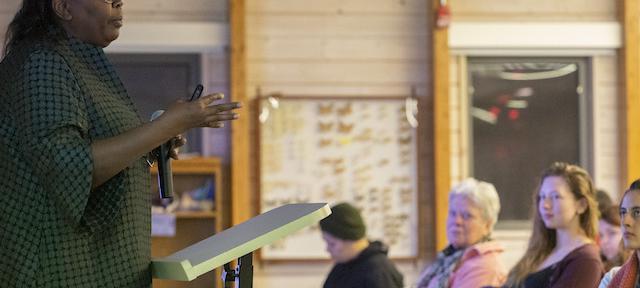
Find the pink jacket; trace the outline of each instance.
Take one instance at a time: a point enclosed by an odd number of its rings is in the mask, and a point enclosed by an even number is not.
[[[449,288],[477,288],[485,286],[501,286],[506,280],[507,271],[499,258],[504,249],[495,241],[490,241],[477,244],[466,249],[460,261],[460,263],[450,277],[449,282]],[[429,284],[428,288],[432,288],[436,286],[437,281],[432,280]]]

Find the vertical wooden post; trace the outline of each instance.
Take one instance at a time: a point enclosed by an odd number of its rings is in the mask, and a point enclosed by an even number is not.
[[[640,9],[639,0],[623,0],[622,14],[623,16],[622,22],[624,26],[624,49],[623,54],[624,76],[625,90],[626,118],[626,171],[624,187],[634,180],[640,178]]]
[[[231,133],[231,225],[238,224],[252,217],[252,210],[251,195],[249,150],[250,146],[250,113],[248,99],[246,92],[246,50],[245,43],[246,39],[245,4],[245,0],[229,0],[230,28],[230,88],[232,101],[242,102],[243,107],[240,111],[240,118],[232,122]]]
[[[434,148],[435,198],[435,211],[436,249],[442,249],[447,245],[446,234],[446,219],[448,211],[448,191],[450,188],[450,135],[449,94],[449,59],[448,28],[436,27],[436,14],[433,14],[434,19],[431,24],[432,33],[433,57],[432,65],[434,108]],[[432,0],[433,11],[437,13],[440,4],[440,0]]]

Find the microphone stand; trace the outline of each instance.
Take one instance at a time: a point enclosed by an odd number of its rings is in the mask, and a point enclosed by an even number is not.
[[[253,251],[239,258],[235,269],[231,269],[230,263],[224,264],[224,270],[222,274],[223,283],[225,288],[253,288],[253,267],[252,263]]]

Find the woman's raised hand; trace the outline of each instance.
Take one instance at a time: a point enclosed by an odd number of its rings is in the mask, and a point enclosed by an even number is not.
[[[224,126],[224,122],[233,120],[238,118],[238,114],[232,111],[241,107],[241,103],[237,102],[214,104],[215,102],[224,98],[223,93],[217,93],[204,96],[191,102],[179,101],[170,106],[167,110],[159,119],[164,118],[165,121],[171,123],[172,128],[177,129],[178,134],[192,128],[203,127],[219,128]]]

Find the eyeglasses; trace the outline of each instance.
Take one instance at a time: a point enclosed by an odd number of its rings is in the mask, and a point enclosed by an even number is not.
[[[122,0],[102,0],[104,3],[109,4],[114,8],[115,8],[122,4]]]

